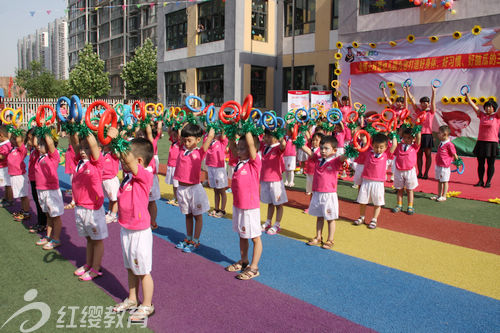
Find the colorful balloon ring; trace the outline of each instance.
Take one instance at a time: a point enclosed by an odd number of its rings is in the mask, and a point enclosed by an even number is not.
[[[51,125],[55,120],[55,112],[54,108],[50,105],[40,105],[37,110],[36,119],[37,125],[38,127],[47,126]],[[45,110],[47,110],[51,111],[51,115],[49,118],[45,117]],[[42,124],[42,118],[44,122]]]
[[[295,118],[297,122],[301,123],[305,123],[310,120],[309,119],[310,116],[308,112],[305,108],[301,107],[303,108],[298,108],[295,112]],[[303,119],[299,116],[302,114],[306,115],[305,116],[305,119]]]
[[[62,114],[61,110],[61,106],[62,102],[65,102],[68,107],[68,113],[71,103],[71,102],[69,98],[65,96],[63,96],[59,98],[56,104],[56,112],[57,116],[61,122],[65,123],[67,120],[72,118],[71,112],[70,114],[69,112],[68,119]]]
[[[462,96],[466,96],[466,94],[470,93],[470,86],[466,84],[467,85],[463,85],[460,89],[460,93]]]
[[[206,120],[207,124],[213,123],[217,121],[217,114],[215,108],[216,107],[212,104],[211,104],[206,111]]]
[[[268,111],[262,114],[262,122],[261,120],[262,125],[269,130],[273,130],[276,129],[277,125],[277,121],[278,123],[276,116],[272,113]],[[270,120],[266,120],[266,116],[268,119]]]
[[[3,109],[1,113],[0,114],[0,120],[1,120],[3,124],[7,125],[12,124],[13,120],[8,121],[5,119],[5,115],[7,112],[11,112],[13,116],[14,114],[14,109],[9,107],[4,109]]]
[[[146,116],[145,108],[143,103],[140,101],[136,100],[132,105],[132,114],[138,119],[145,120]],[[136,113],[136,106],[139,106],[139,114]]]
[[[333,108],[329,110],[327,114],[327,121],[333,125],[337,124],[341,122],[343,117],[342,114],[341,110],[337,108]]]
[[[111,125],[111,127],[117,128],[117,115],[115,111],[110,108],[106,110],[102,116],[99,121],[98,130],[98,138],[102,145],[107,145],[112,142],[111,141],[111,137],[107,136],[105,138],[104,132],[104,128],[105,130],[106,126]]]
[[[438,88],[442,85],[442,81],[436,78],[431,81],[431,85],[435,88]]]
[[[371,144],[371,137],[369,133],[365,130],[358,130],[354,135],[353,139],[353,143],[354,147],[357,151],[361,153],[367,151]],[[359,138],[362,133],[367,139],[367,142],[365,146],[361,147],[358,138],[359,140]]]
[[[92,122],[92,112],[93,112],[95,108],[98,114],[99,112],[100,111],[96,108],[98,107],[105,108],[103,109],[107,110],[112,108],[106,102],[98,100],[99,101],[95,101],[91,104],[89,106],[86,111],[85,116],[85,122],[88,128],[93,131],[98,131],[98,126],[94,125]]]
[[[194,113],[198,113],[202,112],[205,108],[206,104],[205,103],[200,97],[192,95],[186,97],[185,102],[186,107],[192,112]],[[193,100],[191,99],[197,100],[200,104],[200,108],[198,109],[195,108],[190,105],[190,100]]]
[[[16,128],[20,127],[22,121],[24,116],[23,113],[22,108],[18,108],[14,113],[12,119],[12,125],[16,127]]]
[[[82,120],[83,116],[83,110],[80,99],[77,95],[72,95],[70,100],[69,107],[69,113],[70,119],[73,118],[76,122],[80,122]],[[76,109],[75,111],[75,107],[76,105]]]
[[[242,106],[241,111],[241,119],[245,120],[248,118],[253,107],[253,96],[250,94],[248,94],[245,99]]]

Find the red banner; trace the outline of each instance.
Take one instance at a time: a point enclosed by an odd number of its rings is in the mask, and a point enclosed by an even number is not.
[[[495,52],[490,52],[466,54],[461,54],[422,58],[375,61],[367,61],[351,63],[350,71],[352,75],[359,74],[397,72],[408,72],[433,70],[467,68],[500,67],[500,51]]]

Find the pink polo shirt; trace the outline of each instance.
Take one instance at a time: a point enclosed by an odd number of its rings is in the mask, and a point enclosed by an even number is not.
[[[234,167],[239,161],[238,157],[232,154],[234,153],[232,152],[230,148],[228,151],[229,160],[228,161],[228,165]]]
[[[262,153],[262,165],[261,172],[260,181],[272,182],[281,181],[284,168],[283,152],[280,147],[280,143],[276,143],[270,146],[263,146]]]
[[[53,153],[48,153],[40,156],[37,160],[35,166],[36,189],[40,190],[55,190],[59,189],[59,180],[57,170],[59,164],[60,158],[59,152],[56,148]]]
[[[289,156],[296,156],[296,152],[297,153],[295,145],[293,143],[293,139],[292,141],[291,137],[286,137],[286,144],[284,152],[284,156],[288,157]]]
[[[344,127],[344,128],[342,131],[334,132],[334,135],[337,140],[338,144],[337,145],[338,148],[343,148],[346,137],[347,132],[346,131],[346,127]]]
[[[422,124],[420,125],[422,126],[421,130],[421,134],[432,134],[432,125],[435,114],[435,112],[429,109],[425,111],[427,112],[426,117]],[[418,114],[422,111],[419,109],[417,109],[417,114]]]
[[[8,155],[12,147],[11,142],[8,140],[6,140],[0,143],[0,155],[2,155],[5,157],[2,159],[0,159],[0,168],[3,168],[8,166],[8,162],[7,161]]]
[[[312,157],[315,163],[315,173],[314,173],[312,189],[315,192],[332,193],[336,192],[337,188],[338,171],[340,170],[342,163],[339,157],[332,156],[329,158],[325,159],[323,165],[320,164],[323,160],[319,155],[313,154]]]
[[[450,167],[450,166],[454,159],[454,155],[456,154],[456,150],[454,144],[449,140],[445,141],[442,141],[438,146],[437,153],[435,159],[436,165],[442,167]]]
[[[154,138],[152,143],[154,151],[154,155],[158,155],[158,142],[161,137],[162,136],[158,133],[156,137]]]
[[[352,110],[350,106],[346,105],[347,106],[341,106],[339,109],[341,110],[343,118],[342,118],[344,123],[345,121],[346,123],[348,113]]]
[[[391,153],[390,153],[389,148],[384,152],[380,154],[380,156],[376,157],[372,149],[370,149],[363,153],[364,163],[364,167],[362,175],[362,178],[375,181],[385,181],[386,177],[387,159],[393,158]]]
[[[396,166],[397,169],[404,171],[413,169],[416,164],[417,160],[417,153],[421,146],[415,143],[410,145],[403,144],[405,143],[399,143],[394,153]],[[406,152],[405,150],[406,147]]]
[[[497,110],[497,113],[489,116],[482,112],[479,113],[480,124],[479,125],[478,137],[477,140],[479,141],[498,142],[498,135],[500,124],[500,120],[499,116],[500,114]]]
[[[8,172],[10,176],[22,175],[26,173],[26,166],[24,160],[27,154],[27,150],[24,144],[21,144],[21,146],[12,148],[7,158],[8,164]]]
[[[225,154],[226,148],[228,144],[228,139],[224,138],[219,140],[215,138],[211,143],[208,150],[207,149],[205,160],[205,164],[210,167],[219,168],[225,168]]]
[[[233,173],[231,187],[233,195],[233,205],[238,208],[243,209],[251,209],[260,208],[259,180],[262,163],[258,154],[254,160],[241,161],[237,164],[238,168],[236,172]]]
[[[118,221],[122,227],[131,230],[144,230],[150,228],[150,215],[148,209],[149,199],[149,195],[153,182],[153,174],[145,169],[142,165],[138,165],[138,172],[135,176],[131,173],[126,174],[120,186],[118,194],[118,206],[119,212],[118,217]]]
[[[28,177],[29,181],[36,181],[35,166],[36,162],[40,156],[38,150],[34,148],[33,147],[30,151],[29,161],[28,166]]]
[[[98,210],[103,205],[104,197],[102,184],[103,162],[103,158],[101,155],[98,160],[91,159],[84,161],[77,157],[75,159],[76,165],[72,180],[73,197],[76,205],[87,209]],[[83,163],[78,167],[81,160]]]
[[[178,157],[175,171],[174,178],[180,182],[194,185],[200,183],[200,179],[201,167],[202,161],[206,154],[206,152],[199,148],[196,148],[191,151],[185,150],[184,146],[180,149]]]
[[[172,143],[169,150],[169,154],[167,162],[167,166],[172,167],[176,167],[177,160],[179,153],[180,149],[178,141],[174,142],[172,142]]]
[[[73,174],[75,170],[76,165],[75,162],[75,157],[76,155],[71,144],[70,144],[65,154],[65,173],[68,174]]]
[[[102,156],[102,180],[106,180],[114,178],[118,174],[119,168],[119,160],[113,153],[109,152],[105,152]]]
[[[317,147],[315,148],[311,148],[313,155],[309,157],[308,158],[305,162],[304,169],[304,174],[313,175],[314,175],[316,167],[316,160],[321,157],[320,156],[320,149],[321,148]]]

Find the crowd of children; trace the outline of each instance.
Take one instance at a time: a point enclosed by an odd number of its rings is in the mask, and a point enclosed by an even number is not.
[[[384,204],[386,173],[388,165],[392,168],[398,204],[391,211],[397,213],[403,211],[403,194],[407,193],[407,214],[414,214],[414,191],[418,185],[418,178],[427,179],[431,164],[430,153],[433,146],[432,124],[435,111],[436,88],[432,88],[432,98],[422,97],[418,107],[409,89],[405,86],[405,98],[399,98],[389,104],[395,116],[405,110],[409,101],[413,106],[412,119],[423,118],[421,132],[402,127],[390,138],[382,133],[373,134],[370,141],[365,134],[356,136],[356,145],[366,149],[354,158],[345,155],[344,145],[353,141],[353,133],[368,126],[362,115],[352,127],[341,121],[329,132],[318,126],[310,125],[305,134],[306,144],[296,146],[290,130],[284,138],[267,129],[260,137],[248,132],[240,137],[228,139],[224,132],[216,134],[213,128],[205,131],[201,125],[188,122],[167,128],[170,145],[165,182],[173,186],[173,197],[168,203],[177,206],[185,217],[186,237],[175,246],[186,254],[199,250],[204,213],[217,218],[225,217],[229,179],[233,200],[232,218],[233,230],[238,233],[241,259],[225,268],[228,272],[238,272],[237,279],[246,280],[259,276],[259,261],[263,251],[261,237],[263,232],[273,236],[281,231],[284,206],[288,201],[285,187],[293,187],[296,167],[306,175],[306,194],[311,196],[307,213],[317,218],[314,237],[306,243],[331,250],[335,241],[335,221],[339,216],[339,203],[337,195],[337,179],[345,175],[347,164],[354,172],[353,185],[358,188],[359,218],[353,221],[354,225],[366,224],[369,229],[376,229],[381,208]],[[69,136],[70,144],[65,156],[65,172],[71,175],[71,202],[65,206],[59,184],[58,169],[60,158],[57,134],[52,132],[37,136],[32,128],[24,136],[18,132],[10,133],[4,125],[0,126],[0,186],[4,188],[5,196],[0,203],[4,207],[9,207],[15,199],[20,198],[21,210],[13,215],[16,221],[30,220],[28,190],[31,183],[31,193],[37,208],[37,223],[29,229],[31,233],[46,233],[35,243],[48,251],[61,245],[61,217],[66,209],[75,209],[75,222],[79,236],[87,238],[86,262],[73,272],[81,281],[89,281],[102,276],[101,264],[109,223],[117,222],[122,226],[120,232],[124,263],[128,273],[129,296],[113,309],[118,312],[135,309],[131,321],[141,321],[154,313],[152,267],[153,230],[158,227],[156,200],[160,200],[158,142],[162,136],[163,123],[159,120],[131,132],[130,126],[119,129],[109,127],[107,134],[110,138],[129,137],[130,151],[113,153],[110,145],[101,145],[91,132],[82,137],[75,133]],[[484,104],[485,113],[480,111],[467,94],[467,100],[480,119],[479,139],[474,151],[479,161],[478,171],[479,181],[475,186],[491,187],[500,122],[495,101]],[[435,174],[438,181],[438,194],[431,198],[438,202],[446,200],[451,163],[459,158],[450,139],[450,127],[441,125],[438,132],[439,143],[435,160]],[[215,206],[211,212],[207,194],[200,181],[203,160],[207,167],[208,186],[214,190]],[[345,120],[352,108],[350,95],[341,99],[341,110]],[[267,204],[267,217],[262,225],[260,217],[260,204]],[[374,204],[372,219],[365,218],[368,203]],[[326,219],[329,237],[323,242],[323,228]],[[253,241],[253,255],[249,260],[249,240]],[[120,164],[123,171],[123,181],[118,180]],[[484,183],[485,161],[488,166],[487,179]],[[142,303],[138,296],[140,285],[143,292]],[[105,212],[104,197],[110,200]],[[27,171],[24,160],[29,151]]]

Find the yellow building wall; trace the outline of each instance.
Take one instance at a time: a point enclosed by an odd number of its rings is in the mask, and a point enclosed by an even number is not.
[[[244,36],[236,36],[236,38],[244,38],[243,50],[248,52],[272,55],[276,54],[275,46],[276,42],[276,24],[275,19],[277,7],[275,1],[268,1],[268,9],[267,26],[268,30],[267,32],[266,41],[261,41],[253,40],[251,32],[252,30],[252,21],[251,17],[252,11],[252,0],[244,0]]]
[[[197,34],[197,28],[198,24],[197,17],[197,10],[198,6],[190,6],[186,9],[187,11],[187,45],[188,57],[192,57],[196,56]]]

